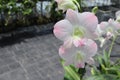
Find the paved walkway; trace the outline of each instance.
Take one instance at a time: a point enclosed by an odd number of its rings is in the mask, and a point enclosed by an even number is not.
[[[1,40],[0,41],[0,80],[63,80],[64,71],[63,70],[62,66],[60,65],[58,51],[59,46],[62,44],[59,40],[55,38],[53,34],[43,35],[38,36],[34,36],[28,37],[28,33],[27,36],[25,34],[21,36],[25,36],[24,40],[22,37],[20,38],[19,38],[20,36],[6,37]],[[114,46],[114,52],[115,50],[118,55],[120,52],[120,46],[118,45],[116,46]],[[120,39],[116,40],[119,41],[119,40]]]
[[[1,44],[9,43],[7,44],[11,43],[9,41],[4,43],[5,40],[4,39],[3,43],[0,43],[2,46],[0,48],[0,80],[62,80],[63,78],[63,70],[61,65],[60,64],[59,60],[58,51],[57,51],[61,43],[51,34],[48,35],[32,37],[34,38],[28,38],[24,39],[24,41],[19,42],[12,44],[4,46]],[[15,40],[14,38],[9,38],[10,41]]]

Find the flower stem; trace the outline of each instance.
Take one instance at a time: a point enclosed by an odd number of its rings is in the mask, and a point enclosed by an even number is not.
[[[109,49],[108,56],[110,57],[112,50],[114,43],[117,37],[116,35],[114,38],[113,36],[112,42]]]

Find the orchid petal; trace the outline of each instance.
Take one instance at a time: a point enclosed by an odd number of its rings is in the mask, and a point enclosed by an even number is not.
[[[66,19],[70,21],[72,23],[70,24],[76,25],[80,24],[79,23],[78,13],[75,11],[71,9],[68,9],[66,13]]]
[[[72,27],[71,23],[67,20],[62,20],[58,22],[57,22],[54,27],[54,31],[53,31],[56,37],[61,40],[64,41],[68,39],[69,37],[70,35],[71,37],[72,31]]]
[[[83,53],[87,53],[86,54],[87,59],[89,57],[93,57],[97,52],[97,45],[93,40],[89,39],[87,40],[86,41],[86,45],[85,46],[81,48],[81,50]]]
[[[81,26],[82,26],[86,28],[90,30],[88,31],[94,32],[97,26],[98,22],[98,20],[96,16],[95,15],[95,14],[88,12],[84,12],[79,14],[79,18]]]
[[[107,26],[109,25],[108,22],[101,22],[100,25],[100,29],[102,30],[106,30]]]

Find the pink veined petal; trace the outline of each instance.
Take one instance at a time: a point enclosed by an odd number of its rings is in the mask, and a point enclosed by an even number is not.
[[[84,13],[79,13],[79,15],[80,25],[88,29],[89,31],[94,32],[97,27],[98,23],[98,19],[95,15],[95,14],[88,12],[82,12]]]
[[[62,55],[63,54],[65,54],[65,50],[63,46],[62,45],[59,49],[59,53]]]
[[[71,9],[68,9],[66,13],[66,19],[70,21],[72,23],[70,24],[77,25],[79,24],[78,13],[78,12]]]
[[[115,27],[118,31],[120,28],[120,23],[115,21],[114,24]]]
[[[64,48],[71,48],[73,45],[73,39],[74,38],[70,37],[65,41],[64,40],[64,45],[63,43]]]
[[[73,57],[71,56],[72,54],[67,53],[65,48],[63,47],[65,46],[61,46],[59,49],[59,54],[62,59],[66,61],[65,62],[64,65],[67,66],[71,64],[73,64]]]
[[[71,35],[73,30],[72,27],[71,23],[67,20],[62,20],[58,22],[54,25],[54,30],[53,31],[55,36],[59,39],[63,41],[67,40]]]
[[[81,48],[81,50],[85,55],[86,58],[89,58],[94,56],[97,52],[97,45],[93,40],[89,39],[87,40],[86,41],[86,45],[82,47],[84,48]]]
[[[89,46],[88,51],[91,56],[94,56],[97,52],[97,45],[94,41],[89,39],[88,45],[89,43],[88,48]]]
[[[103,32],[101,29],[99,23],[94,33],[98,39],[99,38],[102,36],[102,32]]]
[[[66,66],[70,65],[74,63],[73,58],[68,58],[70,59],[66,60],[64,65]]]
[[[69,48],[64,47],[64,45],[62,45],[59,49],[59,54],[62,59],[66,61],[68,61],[72,59],[73,61],[74,58],[75,53],[76,55],[76,48],[75,50],[74,46],[72,46]]]
[[[65,63],[64,64],[66,66],[69,65],[73,63],[73,58],[72,55],[73,55],[72,53],[71,54],[69,54],[69,51],[67,51],[67,48],[64,47],[64,45],[60,46],[60,48],[59,48],[59,54],[62,59],[65,60]],[[69,48],[68,49],[69,49]]]
[[[120,29],[120,23],[112,19],[109,19],[108,21],[111,26],[112,27],[114,27],[112,28],[116,30]]]
[[[71,48],[65,48],[63,44],[59,49],[59,54],[62,59],[66,61],[65,62],[64,65],[67,66],[74,63],[74,55],[75,51],[72,47],[71,45]],[[73,49],[73,50],[72,51],[72,49]]]
[[[108,22],[102,22],[98,25],[100,25],[100,29],[102,30],[106,30],[109,25]]]
[[[73,40],[73,45],[74,43],[75,47],[84,46],[84,42],[83,39],[79,38],[77,38]]]
[[[92,32],[88,30],[86,30],[85,34],[84,34],[86,38],[95,40],[96,38],[97,40],[98,36],[96,32],[94,32],[96,31]]]

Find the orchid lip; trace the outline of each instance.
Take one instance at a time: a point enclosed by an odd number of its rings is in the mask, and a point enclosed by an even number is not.
[[[73,32],[73,36],[76,36],[83,37],[85,33],[85,30],[84,29],[79,27],[75,27]]]
[[[79,52],[76,56],[76,58],[79,62],[79,60],[82,61],[83,59],[83,57]]]

